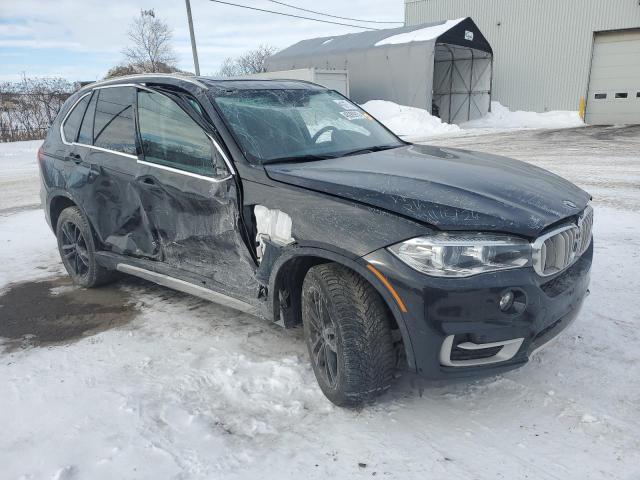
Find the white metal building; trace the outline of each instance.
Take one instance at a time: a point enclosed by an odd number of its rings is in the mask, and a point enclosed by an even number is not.
[[[242,78],[266,79],[276,79],[299,80],[307,81],[321,85],[338,92],[349,98],[349,82],[347,70],[329,70],[312,67],[310,68],[304,68],[266,72],[243,75]]]
[[[640,123],[640,0],[405,0],[405,21],[408,26],[443,18],[472,17],[494,49],[494,64],[492,97],[510,108],[539,111],[558,110],[578,110],[581,98],[586,98],[586,122],[594,124]]]
[[[359,104],[372,100],[386,100],[431,111],[448,123],[460,123],[481,117],[489,111],[491,94],[492,56],[491,46],[471,18],[456,19],[390,29],[384,29],[303,40],[269,57],[267,61],[268,74],[281,75],[281,70],[296,71],[315,68],[327,72],[334,70],[348,72],[350,98]]]

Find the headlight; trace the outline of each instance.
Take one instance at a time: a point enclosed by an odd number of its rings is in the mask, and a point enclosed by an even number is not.
[[[440,233],[429,236],[419,237],[401,242],[388,248],[395,256],[414,269],[429,275],[441,277],[465,277],[481,273],[523,267],[531,265],[531,246],[529,242],[521,238],[507,235],[476,232],[462,232],[460,233]]]

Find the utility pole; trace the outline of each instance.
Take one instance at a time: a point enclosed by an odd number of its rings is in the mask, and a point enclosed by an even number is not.
[[[192,51],[195,70],[196,77],[200,75],[200,71],[195,38],[192,17],[190,4],[190,0],[185,0],[190,34]]]

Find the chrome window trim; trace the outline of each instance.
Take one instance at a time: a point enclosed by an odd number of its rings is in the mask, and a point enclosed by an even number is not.
[[[126,153],[105,148],[76,142],[74,142],[70,145],[85,147],[94,150],[103,151],[101,152],[109,153],[137,160],[139,156],[135,155]]]
[[[205,132],[205,133],[213,143],[213,144],[218,151],[222,157],[228,169],[231,176],[235,176],[235,170],[232,164],[217,141],[211,136]]]
[[[122,84],[111,84],[99,86],[92,87],[92,90],[97,90],[110,88],[127,87],[136,87],[140,86],[138,84],[130,83],[126,83]]]
[[[152,167],[157,168],[171,172],[203,180],[209,181],[213,183],[220,183],[228,180],[234,177],[230,174],[223,178],[219,179],[189,172],[185,170],[182,170],[175,168],[138,159],[136,163]]]
[[[80,101],[89,95],[93,93],[93,91],[89,91],[79,97],[66,114],[61,122],[59,130],[60,130],[60,134],[62,142],[66,145],[71,146],[75,144],[75,142],[68,142],[64,135],[64,126],[69,116],[73,111]]]
[[[98,85],[93,87],[76,101],[65,116],[60,126],[60,131],[62,142],[69,146],[80,146],[133,159],[139,163],[145,165],[162,169],[184,175],[217,183],[223,182],[233,177],[236,173],[232,163],[216,140],[204,130],[203,131],[212,143],[221,156],[229,172],[229,175],[221,179],[206,176],[193,173],[188,171],[140,160],[138,155],[134,155],[114,150],[87,144],[76,142],[68,142],[64,136],[63,128],[67,118],[79,102],[86,96],[91,94],[96,90],[108,88],[127,87],[132,87],[158,94],[163,95],[171,100],[167,95],[149,88],[142,84],[130,83],[125,83],[121,84],[116,84]]]

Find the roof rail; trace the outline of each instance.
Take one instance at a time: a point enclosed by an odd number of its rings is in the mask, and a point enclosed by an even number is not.
[[[208,88],[203,83],[196,79],[188,76],[174,74],[160,73],[143,73],[141,74],[135,74],[117,77],[109,79],[97,81],[84,86],[81,90],[94,88],[100,86],[111,84],[116,84],[122,81],[137,81],[142,83],[146,80],[153,80],[154,78],[161,77],[184,81],[198,86],[202,88]]]

